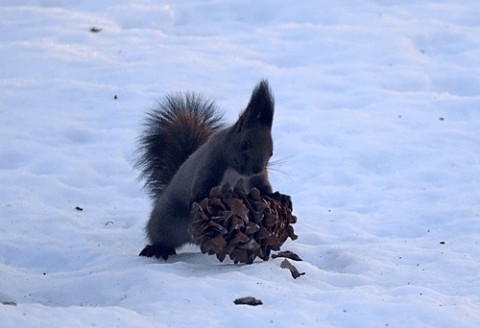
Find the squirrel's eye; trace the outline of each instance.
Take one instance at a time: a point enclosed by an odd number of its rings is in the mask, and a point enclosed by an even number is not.
[[[251,147],[252,149],[252,143],[248,140],[243,140],[240,147],[241,151],[245,151],[250,149]]]

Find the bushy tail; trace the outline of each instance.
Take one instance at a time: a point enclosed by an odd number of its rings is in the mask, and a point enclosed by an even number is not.
[[[158,107],[148,114],[145,125],[145,130],[139,139],[139,158],[135,166],[142,170],[140,177],[145,180],[145,187],[153,198],[157,197],[161,194],[183,162],[204,143],[217,130],[222,127],[221,119],[222,115],[217,113],[215,104],[194,93],[178,94],[166,96],[164,100],[158,103]]]

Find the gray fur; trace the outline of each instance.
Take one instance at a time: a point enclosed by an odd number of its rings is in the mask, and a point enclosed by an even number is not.
[[[207,196],[212,187],[229,182],[232,186],[238,179],[244,179],[247,188],[256,187],[263,193],[273,193],[268,177],[267,166],[273,150],[273,143],[271,135],[274,108],[273,97],[266,81],[261,81],[254,90],[248,106],[234,125],[220,130],[206,124],[197,124],[196,120],[206,122],[201,110],[197,111],[189,125],[182,125],[182,130],[174,133],[157,133],[165,138],[161,142],[163,148],[168,149],[170,144],[179,144],[174,139],[186,137],[187,144],[195,144],[198,148],[185,156],[185,151],[180,151],[176,155],[171,151],[169,155],[187,158],[179,167],[172,163],[164,162],[157,168],[164,169],[167,165],[169,172],[175,172],[168,182],[162,180],[162,188],[153,190],[154,198],[153,209],[146,227],[147,236],[151,244],[146,246],[140,255],[161,257],[167,259],[169,255],[175,254],[175,248],[190,242],[195,242],[188,233],[188,227],[191,221],[191,206],[193,202],[201,200]],[[143,176],[150,174],[151,179],[165,176],[160,173],[155,172],[155,165],[148,166],[151,154],[147,154],[142,161],[143,165],[153,169]],[[189,143],[188,138],[203,131],[192,132],[186,130],[200,127],[207,132],[199,134],[208,136],[204,142],[193,140]],[[158,186],[155,181],[149,181],[146,185]],[[169,125],[163,125],[161,129],[169,129]],[[208,117],[215,117],[212,112],[208,112]],[[219,120],[213,120],[216,125]],[[178,126],[173,121],[172,126]]]

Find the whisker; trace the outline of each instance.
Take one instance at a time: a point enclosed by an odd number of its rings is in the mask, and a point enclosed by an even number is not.
[[[277,159],[270,161],[267,166],[268,170],[281,173],[288,177],[290,177],[288,173],[284,170],[279,169],[279,165],[280,166],[285,163],[287,159],[293,158],[293,155],[289,156],[287,156]]]

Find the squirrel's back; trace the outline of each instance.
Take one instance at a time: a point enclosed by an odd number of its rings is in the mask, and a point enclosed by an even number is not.
[[[145,181],[145,186],[154,199],[162,194],[169,182],[186,159],[208,140],[211,135],[223,126],[221,122],[222,115],[218,113],[214,102],[204,99],[201,95],[192,93],[167,95],[152,112],[148,114],[144,132],[139,139],[139,159],[135,165],[141,170],[141,176]]]

